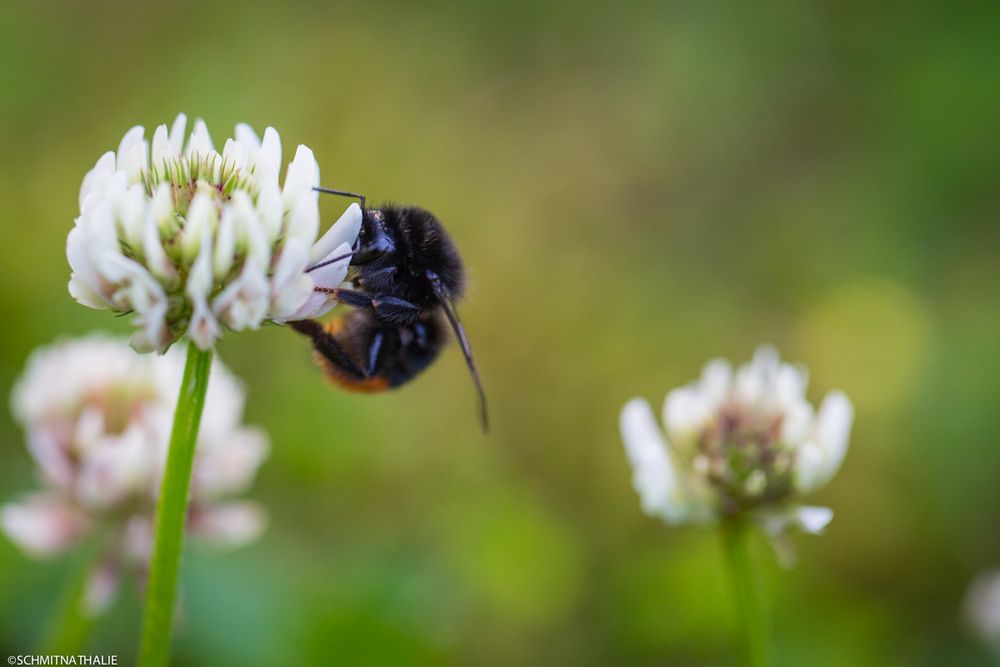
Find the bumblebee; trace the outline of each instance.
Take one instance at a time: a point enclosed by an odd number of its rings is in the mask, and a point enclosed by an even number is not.
[[[347,390],[365,392],[385,391],[407,383],[435,361],[448,338],[447,329],[451,328],[462,350],[478,396],[480,421],[484,432],[489,428],[485,394],[469,342],[455,307],[455,301],[461,297],[465,286],[464,269],[456,247],[436,217],[424,208],[386,204],[372,210],[366,207],[364,195],[318,187],[318,192],[360,199],[363,215],[360,233],[350,254],[309,267],[308,272],[350,256],[350,288],[316,288],[333,294],[340,303],[351,306],[355,309],[325,325],[312,319],[288,323],[293,329],[310,338],[322,366],[332,380]]]

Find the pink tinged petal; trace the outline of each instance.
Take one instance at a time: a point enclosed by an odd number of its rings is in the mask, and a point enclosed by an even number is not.
[[[104,559],[89,573],[80,603],[84,614],[88,617],[93,618],[103,613],[110,607],[116,596],[119,586],[121,575],[121,568],[112,559]]]
[[[679,490],[679,482],[664,439],[657,425],[652,411],[648,403],[641,399],[633,399],[624,406],[620,416],[620,431],[628,458],[633,470],[633,485],[640,497],[642,508],[647,514],[660,517],[671,523],[683,521],[685,517],[683,507],[676,500]]]
[[[362,221],[362,212],[358,204],[352,204],[312,248],[310,255],[310,262],[315,263],[328,257],[335,248],[344,244],[348,246],[348,252],[360,233]]]
[[[90,258],[88,250],[85,232],[78,226],[70,230],[67,240],[67,258],[73,271],[69,284],[69,291],[72,297],[82,304],[95,309],[106,309],[112,307],[111,298],[113,288],[98,272]]]
[[[88,519],[84,514],[62,499],[53,495],[39,494],[27,497],[23,502],[7,504],[0,508],[0,526],[10,539],[29,555],[35,557],[47,557],[64,551],[75,543],[88,528]]]
[[[157,352],[163,354],[173,339],[166,324],[167,303],[163,302],[142,315],[134,319],[134,324],[140,328],[130,339],[129,343],[133,350],[139,353]]]
[[[69,490],[72,486],[75,476],[75,467],[65,443],[65,437],[61,438],[57,435],[58,428],[41,425],[29,430],[28,437],[28,447],[29,451],[39,466],[43,478],[46,483],[61,490]]]
[[[132,425],[119,436],[104,436],[85,458],[79,471],[76,492],[78,497],[87,507],[100,509],[112,507],[129,497],[142,495],[156,476],[160,464],[153,455],[153,446],[142,426]]]
[[[266,316],[270,301],[270,286],[263,268],[247,261],[239,276],[224,288],[212,303],[212,310],[225,325],[234,330],[249,328],[254,329],[258,328]]]
[[[188,527],[192,535],[220,548],[233,548],[242,546],[257,539],[266,526],[267,521],[265,512],[258,504],[247,501],[242,501],[194,508],[189,517]]]
[[[187,122],[187,116],[183,113],[179,113],[172,124],[168,138],[168,153],[170,157],[178,157],[182,154],[185,133]]]
[[[667,435],[674,444],[679,447],[702,429],[729,396],[732,386],[732,369],[727,361],[720,359],[714,359],[705,365],[699,380],[688,385],[672,391],[667,395],[664,405],[663,417]]]
[[[186,155],[196,154],[203,158],[207,157],[214,149],[207,127],[202,119],[198,118],[195,122],[188,144],[186,151]]]
[[[141,317],[149,312],[156,312],[158,308],[166,305],[166,295],[159,283],[145,267],[133,260],[120,255],[106,254],[101,267],[106,279],[118,287],[111,299],[117,309],[124,311],[133,310]]]
[[[69,446],[72,455],[78,459],[84,459],[99,447],[106,433],[104,414],[100,408],[90,405],[85,405],[81,410],[74,426],[72,438]]]
[[[93,309],[105,309],[109,308],[109,304],[84,281],[76,274],[71,274],[71,278],[68,284],[68,290],[71,296],[80,304]]]

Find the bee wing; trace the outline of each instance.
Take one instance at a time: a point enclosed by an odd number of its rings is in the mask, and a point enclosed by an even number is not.
[[[427,276],[431,283],[435,293],[459,342],[478,395],[479,405],[479,418],[484,432],[488,432],[489,426],[487,403],[484,389],[473,356],[472,349],[460,320],[451,295],[441,282],[439,277],[432,272],[428,272]]]

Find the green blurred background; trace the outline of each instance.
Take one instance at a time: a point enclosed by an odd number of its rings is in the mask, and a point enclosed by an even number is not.
[[[372,2],[354,5],[253,2],[4,2],[0,4],[0,199],[2,203],[0,390],[6,396],[30,349],[60,336],[100,329],[126,333],[128,322],[76,305],[68,295],[64,249],[82,175],[131,125],[169,123],[178,111],[205,118],[218,144],[238,120],[279,129],[288,161],[297,142],[315,149],[325,184],[431,208],[451,230],[470,270],[472,287],[461,308],[489,391],[495,428],[487,438],[477,430],[471,386],[456,347],[413,385],[377,398],[338,393],[314,370],[305,341],[275,327],[224,338],[220,355],[247,383],[249,420],[269,430],[274,449],[252,494],[268,506],[273,522],[262,541],[229,555],[190,549],[182,571],[185,609],[175,651],[177,665],[317,664],[734,665],[731,606],[716,535],[704,530],[668,528],[641,514],[617,432],[618,409],[632,395],[660,402],[668,389],[692,379],[712,355],[744,360],[763,341],[812,369],[812,399],[837,386],[853,397],[858,412],[850,452],[841,474],[813,500],[837,511],[825,537],[797,537],[800,566],[782,572],[763,548],[780,665],[976,665],[990,660],[961,622],[961,599],[974,572],[1000,562],[1000,308],[1000,58],[997,3],[707,3]],[[67,560],[35,563],[0,538],[0,653],[30,653],[67,573]],[[21,434],[5,409],[0,418],[0,500],[37,485]],[[139,605],[129,589],[99,626],[87,648],[133,660]],[[327,198],[322,213],[331,222],[346,203]]]

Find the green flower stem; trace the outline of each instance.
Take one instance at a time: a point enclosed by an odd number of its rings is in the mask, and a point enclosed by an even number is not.
[[[720,526],[724,549],[737,604],[741,629],[741,641],[745,664],[749,667],[767,667],[769,663],[769,635],[767,615],[757,574],[754,570],[749,551],[750,526],[743,518],[724,520]]]
[[[167,667],[180,557],[186,519],[189,487],[196,442],[211,368],[212,351],[201,351],[193,343],[189,343],[185,368],[177,404],[167,459],[156,512],[154,545],[148,578],[139,657],[139,664],[145,667]]]

